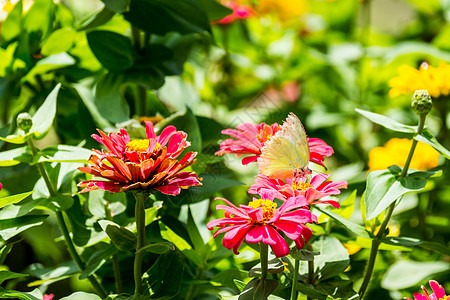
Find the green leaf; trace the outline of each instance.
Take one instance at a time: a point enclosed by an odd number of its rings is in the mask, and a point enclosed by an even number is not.
[[[367,186],[365,194],[366,214],[367,220],[371,220],[383,212],[389,205],[408,192],[419,191],[425,187],[427,181],[424,177],[425,173],[421,172],[413,172],[409,174],[404,178],[399,178],[398,172],[400,168],[396,167],[389,167],[389,170],[382,170],[370,172],[367,179]]]
[[[240,280],[235,279],[233,280],[236,286],[240,292],[242,292],[246,285],[246,283]]]
[[[23,231],[34,226],[41,225],[48,217],[48,215],[27,215],[25,216],[19,217],[11,219],[4,219],[0,220],[0,240],[5,241],[13,237]]]
[[[1,31],[1,36],[3,41],[8,42],[19,36],[21,32],[22,24],[22,14],[23,8],[22,1],[18,1],[12,10],[8,13],[7,17],[2,24]]]
[[[157,243],[153,243],[145,246],[138,250],[137,253],[144,251],[156,254],[163,254],[171,250],[175,250],[175,249],[174,245],[168,242],[159,242]]]
[[[247,284],[243,290],[239,295],[238,300],[266,300],[272,292],[276,289],[278,285],[278,281],[274,279],[266,279],[264,280],[260,278],[254,278]]]
[[[130,0],[102,0],[102,2],[104,2],[106,7],[116,13],[122,13],[129,10],[129,8]]]
[[[30,150],[28,146],[23,146],[25,147],[21,147],[10,150],[0,152],[0,167],[14,166],[15,165],[22,163],[31,163],[33,159],[33,157]]]
[[[200,4],[205,10],[207,14],[210,21],[217,21],[233,13],[233,10],[221,4],[217,1],[213,0],[197,0]]]
[[[62,53],[55,54],[44,58],[38,61],[36,65],[23,77],[21,79],[22,83],[28,82],[38,84],[35,77],[38,75],[45,75],[50,72],[73,65],[76,63],[75,59],[63,51]]]
[[[121,86],[126,82],[123,74],[109,72],[103,75],[97,82],[95,96],[96,106],[102,117],[114,123],[129,121],[130,109],[126,101],[121,95]]]
[[[278,273],[282,273],[284,271],[285,267],[282,261],[275,257],[274,258],[269,260],[268,263],[268,273],[274,274]],[[261,263],[258,263],[258,264],[251,268],[248,275],[250,277],[255,277],[260,275],[261,273]]]
[[[442,261],[430,262],[404,261],[402,260],[395,263],[388,269],[381,283],[382,287],[389,290],[398,290],[403,289],[417,285],[427,278],[428,278],[435,274],[443,272],[449,272],[450,264]]]
[[[33,49],[33,46],[39,46],[40,42],[46,38],[48,33],[51,31],[54,17],[54,5],[52,0],[36,0],[26,14],[23,22],[24,30],[29,33],[32,44],[37,44],[31,46],[32,53],[38,49]]]
[[[363,110],[359,109],[355,109],[356,111],[370,120],[375,123],[392,130],[398,132],[411,133],[415,133],[416,131],[416,127],[402,124],[383,115],[378,114]]]
[[[134,49],[129,38],[117,33],[109,31],[92,31],[87,33],[87,39],[91,50],[104,67],[112,71],[123,71],[128,69],[134,64]]]
[[[79,278],[82,279],[88,278],[89,276],[93,274],[105,263],[115,254],[117,253],[117,248],[111,245],[99,251],[96,251],[89,259],[86,265],[85,270],[81,273]]]
[[[43,296],[39,289],[36,288],[36,289],[31,292],[23,292],[11,290],[4,290],[0,291],[0,298],[6,299],[7,298],[26,300],[40,300],[44,297]]]
[[[294,247],[290,252],[291,257],[298,260],[309,261],[313,261],[315,256],[321,255],[320,254],[320,252],[308,251],[310,250],[303,249],[305,248],[299,250],[297,247]]]
[[[92,29],[98,26],[100,26],[112,19],[112,18],[115,14],[115,12],[111,10],[107,7],[105,6],[102,10],[94,12],[94,13],[80,23],[77,30],[79,30],[79,31]]]
[[[33,124],[32,128],[30,130],[31,133],[34,133],[34,139],[41,139],[46,136],[52,125],[56,114],[57,101],[57,97],[61,86],[61,84],[57,84],[56,86],[48,96],[42,105],[37,111],[32,118]]]
[[[110,238],[112,242],[119,250],[124,251],[128,251],[134,249],[136,241],[136,236],[130,231],[124,227],[120,226],[113,222],[105,220],[101,220],[98,222],[102,228]]]
[[[54,197],[51,197],[50,200],[53,206],[55,207],[56,211],[64,211],[69,209],[73,206],[74,202],[73,197],[66,195],[59,194]]]
[[[211,31],[207,15],[203,8],[194,0],[135,0],[130,3],[130,11],[124,14],[125,18],[132,24],[148,33],[163,36],[171,31],[178,32],[182,34],[207,32]],[[152,23],[147,21],[152,19]]]
[[[198,229],[191,212],[191,210],[188,206],[188,212],[187,229],[189,236],[190,240],[191,240],[195,250],[197,251],[201,251],[202,250],[204,246],[204,242],[202,237]]]
[[[415,238],[405,237],[387,237],[382,240],[382,242],[391,245],[398,245],[407,247],[411,247],[418,246],[423,248],[441,253],[445,255],[449,255],[450,257],[450,249],[446,246],[445,245],[434,242],[423,241]]]
[[[316,206],[314,208],[322,212],[332,218],[352,232],[358,236],[360,236],[366,238],[371,238],[370,233],[362,226],[352,222],[339,215],[336,214],[325,208],[320,208]]]
[[[38,286],[44,284],[49,284],[68,278],[81,271],[73,260],[70,261],[64,262],[54,267],[47,268],[42,265],[37,263],[30,265],[27,271],[31,276],[35,277],[41,279],[27,284],[30,286]]]
[[[145,209],[145,226],[146,226],[159,219],[160,218],[158,215],[158,210],[162,208],[162,203],[155,206]]]
[[[90,150],[80,147],[65,145],[56,145],[52,146],[40,150],[38,154],[39,158],[38,162],[66,162],[64,163],[71,162],[86,163],[92,153]]]
[[[157,260],[145,274],[147,275],[146,281],[153,293],[148,299],[170,299],[176,296],[180,290],[183,273],[183,264],[178,254],[174,251],[170,251],[159,256]]]
[[[81,84],[75,84],[73,86],[77,92],[80,98],[88,110],[92,117],[96,125],[99,129],[103,129],[103,130],[109,127],[111,127],[111,123],[101,115],[96,105],[95,104],[95,96],[92,90],[88,88]]]
[[[88,300],[101,300],[101,298],[95,294],[83,292],[76,292],[66,297],[61,298],[60,300],[81,300],[79,299]]]
[[[5,280],[19,278],[23,277],[27,277],[30,275],[26,274],[22,274],[9,271],[5,270],[0,270],[0,284],[2,284]]]
[[[424,129],[422,135],[417,135],[413,138],[415,139],[430,145],[431,146],[443,155],[445,158],[450,159],[450,151],[443,146],[438,142],[434,136],[428,129]]]
[[[28,192],[14,195],[2,198],[0,198],[0,208],[2,208],[7,205],[17,203],[21,201],[32,194],[34,192],[32,191],[30,192]]]
[[[75,43],[76,35],[76,31],[71,28],[61,28],[52,32],[51,34],[43,44],[41,50],[42,55],[47,56],[60,53],[69,51]]]

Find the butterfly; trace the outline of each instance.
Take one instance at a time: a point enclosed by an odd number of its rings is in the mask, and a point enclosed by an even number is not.
[[[309,147],[307,137],[303,126],[298,117],[291,112],[281,127],[281,130],[275,133],[265,144],[261,151],[261,154],[257,161],[257,166],[261,173],[273,179],[300,178],[312,172],[308,167],[310,159]]]

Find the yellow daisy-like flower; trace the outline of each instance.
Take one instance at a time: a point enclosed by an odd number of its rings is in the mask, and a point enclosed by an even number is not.
[[[405,163],[412,144],[412,140],[393,138],[388,141],[383,147],[374,147],[369,153],[369,171],[382,170],[392,165],[397,165],[403,167]],[[411,169],[422,170],[427,170],[435,167],[438,165],[439,153],[431,146],[422,142],[418,142],[410,166]]]
[[[300,16],[307,12],[307,2],[303,0],[282,0],[284,1],[276,0],[259,0],[259,5],[256,6],[255,9],[259,14],[263,15],[273,13],[278,15],[281,21],[285,22],[291,20]]]
[[[436,68],[424,62],[419,69],[416,69],[407,65],[400,66],[398,70],[399,76],[390,79],[388,83],[391,88],[388,95],[392,98],[405,94],[412,94],[415,90],[419,90],[423,89],[427,90],[432,97],[436,98],[449,95],[450,91],[450,82],[448,79],[450,76],[450,64],[442,63]]]

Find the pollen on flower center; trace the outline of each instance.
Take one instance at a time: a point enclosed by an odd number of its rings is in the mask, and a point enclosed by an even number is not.
[[[277,207],[276,203],[270,200],[260,199],[256,199],[251,202],[247,205],[253,208],[262,208],[263,210],[264,221],[267,221],[271,219]]]
[[[292,188],[295,190],[302,190],[302,191],[307,189],[312,186],[310,183],[304,182],[300,182],[302,181],[298,182],[294,181],[292,183]]]
[[[150,143],[148,139],[137,139],[131,141],[127,144],[126,145],[126,150],[128,151],[147,152],[148,146],[149,148],[149,143]],[[160,148],[160,144],[158,143],[157,142],[155,149],[156,150],[158,150]]]
[[[264,142],[270,139],[272,135],[270,134],[266,131],[264,129],[260,129],[259,134],[258,132],[257,137],[260,142]]]

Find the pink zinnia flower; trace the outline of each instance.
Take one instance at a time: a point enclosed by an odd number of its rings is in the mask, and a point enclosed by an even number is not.
[[[222,130],[222,134],[230,135],[232,138],[224,140],[220,145],[220,150],[215,153],[215,154],[220,156],[226,153],[233,153],[238,157],[245,155],[252,155],[242,158],[242,164],[246,165],[257,160],[261,154],[261,150],[265,143],[267,141],[277,132],[281,130],[281,126],[276,123],[268,126],[265,122],[258,124],[244,123],[236,126],[236,129],[228,129]],[[322,140],[315,138],[308,138],[309,149],[310,153],[310,161],[325,167],[324,162],[324,157],[330,157],[333,153],[333,149]]]
[[[152,122],[145,122],[147,139],[131,140],[126,130],[120,129],[119,133],[112,133],[106,134],[99,130],[100,136],[92,134],[92,137],[105,146],[108,151],[93,149],[93,153],[89,159],[89,166],[77,168],[81,171],[108,180],[91,180],[82,182],[77,185],[85,188],[80,192],[86,192],[97,189],[106,190],[112,192],[118,192],[132,190],[157,190],[165,194],[175,195],[180,193],[180,189],[201,185],[200,178],[193,172],[179,172],[195,162],[196,152],[188,152],[178,161],[178,156],[191,144],[186,140],[187,134],[181,131],[177,131],[174,126],[169,126],[164,129],[159,137],[155,135]]]
[[[248,243],[263,243],[271,246],[274,253],[278,258],[287,255],[290,251],[287,243],[278,231],[283,232],[289,238],[295,241],[298,248],[302,248],[312,235],[312,230],[303,224],[317,221],[317,217],[308,210],[300,208],[308,204],[303,196],[288,198],[279,209],[273,199],[273,193],[261,193],[262,199],[255,199],[247,205],[242,205],[238,208],[226,199],[220,198],[216,198],[224,201],[228,206],[224,205],[217,205],[216,209],[223,209],[225,212],[225,218],[214,220],[207,224],[208,229],[212,230],[214,226],[221,228],[215,232],[214,237],[221,233],[226,232],[223,241],[223,245],[230,250],[233,249],[234,254],[239,254],[238,250],[245,238]]]
[[[232,14],[229,15],[225,17],[218,21],[212,22],[215,24],[228,24],[233,22],[237,20],[241,20],[249,18],[255,14],[250,6],[240,4],[236,1],[224,1],[222,4],[228,7],[233,10]]]
[[[249,189],[249,194],[258,194],[264,191],[272,191],[275,198],[285,201],[289,198],[292,197],[304,196],[309,204],[327,203],[332,205],[334,207],[339,208],[340,206],[338,202],[331,200],[318,200],[327,196],[340,194],[340,189],[347,188],[348,183],[345,181],[326,181],[330,175],[321,173],[316,175],[309,181],[309,178],[305,177],[281,179],[272,179],[265,175],[261,174],[257,175],[255,182]]]
[[[0,182],[0,192],[2,188],[2,184]]]
[[[433,291],[433,294],[429,295],[426,289],[423,285],[421,287],[423,291],[424,294],[414,293],[413,295],[415,299],[416,300],[449,300],[450,296],[446,295],[444,288],[436,281],[430,279],[429,284]],[[407,299],[412,300],[412,299],[406,297],[403,299]]]
[[[43,300],[52,300],[54,296],[53,294],[48,295],[46,294],[43,295]]]

